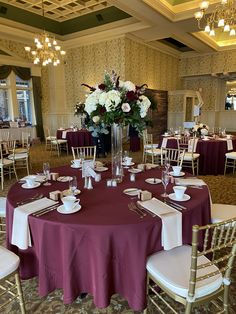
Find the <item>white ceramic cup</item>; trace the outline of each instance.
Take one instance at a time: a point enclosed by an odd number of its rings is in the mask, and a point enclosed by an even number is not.
[[[75,206],[79,204],[80,200],[78,198],[77,200],[75,196],[66,196],[61,199],[64,206],[64,208],[66,211],[70,211],[74,209]]]
[[[72,165],[75,167],[80,167],[81,165],[81,159],[75,159],[71,161]]]
[[[181,175],[180,174],[182,167],[180,166],[172,166],[173,171],[175,176]]]
[[[130,157],[125,157],[125,159],[124,160],[126,165],[130,165],[132,162],[132,158]]]
[[[231,139],[231,135],[227,134],[229,135],[226,135],[227,140],[228,139]]]
[[[32,175],[30,175],[25,178],[27,185],[31,187],[35,185],[36,176]]]
[[[183,199],[184,194],[186,190],[186,187],[184,186],[174,186],[173,188],[175,195],[176,199],[179,200]]]

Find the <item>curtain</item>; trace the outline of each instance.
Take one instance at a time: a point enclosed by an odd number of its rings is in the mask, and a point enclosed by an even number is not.
[[[0,66],[0,79],[6,79],[12,71],[19,77],[23,80],[28,80],[32,77],[33,87],[33,91],[35,110],[36,119],[37,125],[36,124],[37,135],[42,141],[44,138],[43,125],[41,101],[42,97],[41,86],[41,77],[31,76],[31,73],[30,68],[20,67],[9,65],[2,65],[4,66]]]

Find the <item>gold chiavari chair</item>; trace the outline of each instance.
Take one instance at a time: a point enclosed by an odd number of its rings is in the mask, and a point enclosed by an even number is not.
[[[232,151],[234,152],[229,152],[225,154],[225,161],[224,174],[225,176],[227,168],[232,168],[233,170],[233,174],[235,173],[236,165],[236,151]]]
[[[153,143],[153,135],[147,132],[147,130],[144,130],[143,133],[143,163],[145,163],[147,162],[149,158],[151,158],[151,162],[152,164],[161,162],[160,161],[161,151],[162,150],[158,148],[159,145]]]
[[[185,154],[185,150],[183,149],[177,148],[161,148],[161,164],[163,167],[165,159],[166,158],[168,158],[170,162],[170,165],[175,166],[175,165],[180,166],[182,166]]]
[[[0,197],[0,233],[6,233],[6,226],[5,222],[6,216],[6,197]]]
[[[0,143],[0,171],[1,187],[3,191],[4,185],[4,175],[7,174],[9,175],[9,178],[11,178],[11,173],[12,175],[13,171],[17,180],[17,175],[15,165],[15,161],[13,160],[9,160],[8,158],[4,158],[3,151],[3,143]],[[11,144],[12,146],[13,144],[12,149],[14,150],[16,141],[12,141]],[[5,150],[5,147],[4,148]]]
[[[44,125],[43,127],[45,139],[45,150],[47,150],[48,146],[51,151],[51,141],[56,140],[56,136],[52,136],[51,133],[51,131],[49,127]]]
[[[179,147],[181,148],[185,148],[185,154],[183,160],[183,167],[188,167],[192,169],[193,176],[194,174],[195,176],[195,172],[198,176],[199,166],[199,160],[200,154],[198,153],[196,153],[196,148],[198,139],[195,137],[191,138],[187,137],[182,137],[178,140],[179,142]]]
[[[199,305],[212,303],[215,308],[215,313],[229,313],[229,290],[231,282],[231,272],[236,251],[236,218],[210,225],[202,226],[195,225],[192,229],[192,246],[185,245],[166,251],[157,252],[149,257],[146,265],[147,273],[147,290],[148,300],[162,313],[166,313],[166,311],[177,314],[179,314],[168,301],[165,295],[178,302],[184,305],[186,314],[189,314],[193,308]],[[159,306],[162,300],[166,307],[165,311]],[[148,313],[148,308],[143,313]],[[158,290],[155,285],[162,289]]]
[[[27,175],[29,175],[30,159],[30,144],[28,144],[25,152],[22,152],[18,153],[15,149],[15,148],[13,149],[11,154],[8,157],[8,159],[13,161],[16,169],[26,169],[27,171]],[[10,151],[10,147],[8,150]]]
[[[26,314],[22,290],[19,275],[18,269],[20,261],[18,256],[12,252],[1,246],[0,247],[0,297],[5,296],[5,295],[10,297],[6,301],[4,297],[4,301],[0,303],[0,311],[7,305],[11,302],[17,299],[20,305],[21,314]],[[12,280],[14,275],[14,281]]]
[[[96,158],[96,146],[84,146],[82,147],[72,147],[72,151],[73,159],[78,159],[82,157],[82,158],[87,159],[92,159],[94,162]]]
[[[15,149],[15,153],[26,153],[28,149],[28,147],[30,144],[30,133],[24,132],[22,132],[21,139],[21,147]]]

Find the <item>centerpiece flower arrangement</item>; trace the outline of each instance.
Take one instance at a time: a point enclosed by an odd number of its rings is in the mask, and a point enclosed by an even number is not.
[[[202,135],[205,136],[203,135],[208,135],[209,130],[209,126],[205,125],[207,124],[200,123],[198,124],[196,124],[193,129],[193,133],[194,132],[198,133],[196,134],[200,136]]]
[[[121,81],[114,71],[110,74],[106,72],[104,78],[103,82],[95,87],[91,87],[85,84],[82,84],[90,89],[91,93],[87,97],[85,101],[84,111],[88,114],[87,125],[96,135],[99,131],[103,133],[107,133],[107,127],[112,125],[114,123],[118,124],[122,126],[131,125],[141,134],[143,130],[146,126],[148,121],[147,113],[151,103],[149,99],[144,95],[146,84],[141,86],[137,86],[130,81]]]

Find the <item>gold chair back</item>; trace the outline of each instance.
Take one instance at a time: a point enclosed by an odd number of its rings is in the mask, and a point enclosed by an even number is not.
[[[96,146],[84,146],[82,147],[72,147],[72,151],[73,159],[78,159],[82,157],[85,159],[93,159],[95,162],[96,154]]]

